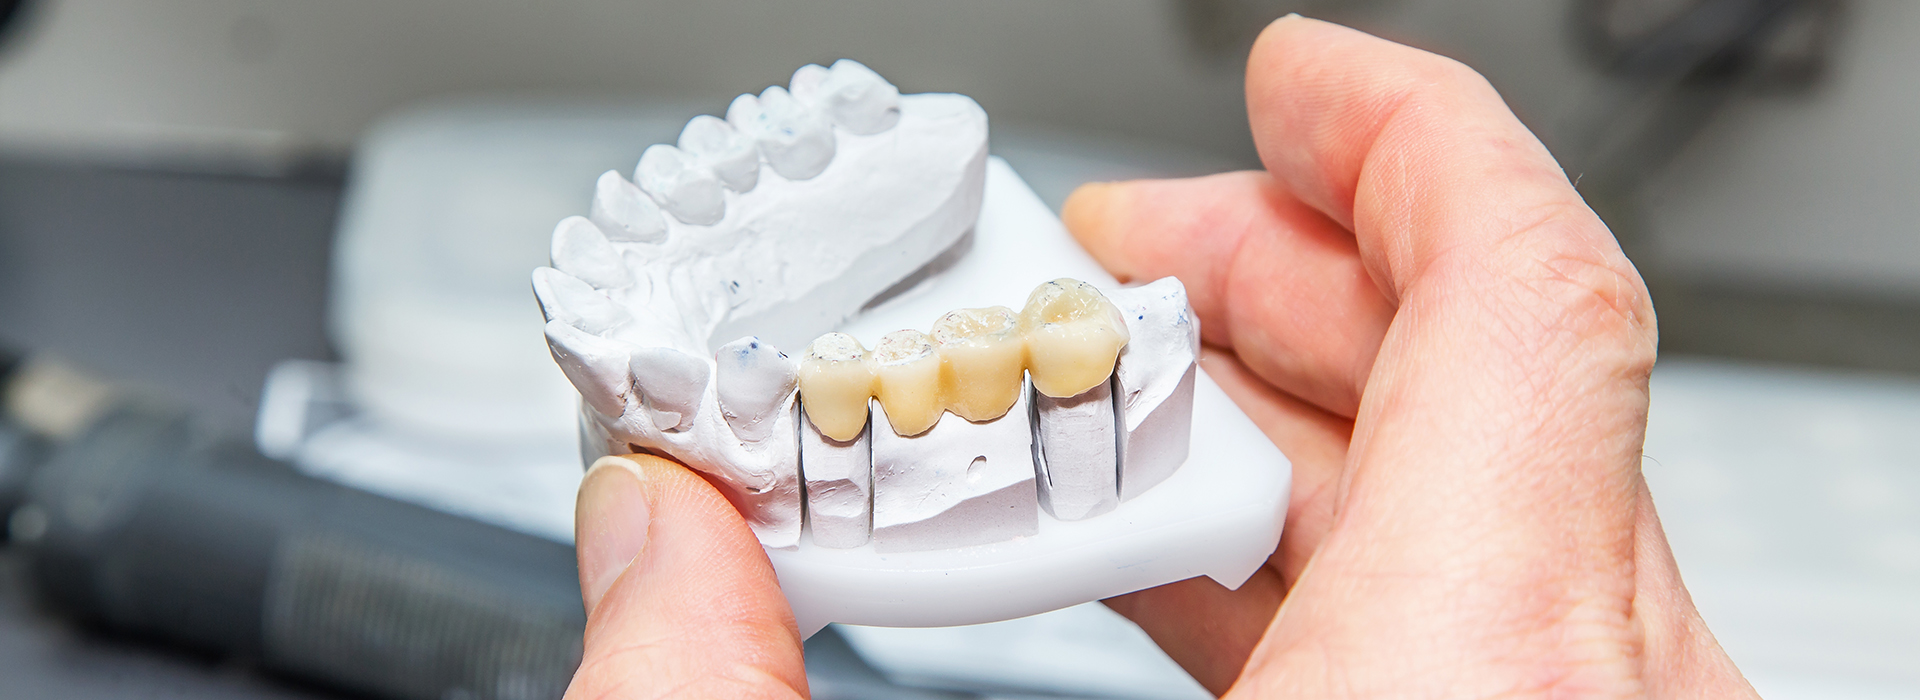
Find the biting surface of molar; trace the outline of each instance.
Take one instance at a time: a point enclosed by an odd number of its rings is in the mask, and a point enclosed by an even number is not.
[[[1065,521],[1081,520],[1114,510],[1119,504],[1116,420],[1111,381],[1106,381],[1072,398],[1053,398],[1037,392],[1031,397],[1035,408],[1036,460],[1039,467],[1039,496],[1042,506],[1057,519]]]
[[[903,436],[917,435],[931,428],[940,418],[945,406],[941,390],[942,363],[927,334],[908,329],[889,333],[877,343],[870,357],[875,379],[874,394],[893,429]]]
[[[705,360],[676,349],[660,347],[632,348],[629,366],[633,381],[655,426],[662,430],[684,429],[692,425],[712,369]]]
[[[618,252],[599,228],[586,218],[571,215],[558,223],[551,240],[550,255],[552,266],[600,289],[618,289],[630,285],[633,279]]]
[[[1131,339],[1118,358],[1115,375],[1121,498],[1127,501],[1165,480],[1187,460],[1190,448],[1197,361],[1200,345],[1198,320],[1190,305],[1184,287],[1177,278],[1167,277],[1148,284],[1114,291],[1110,296],[1131,329]]]
[[[797,381],[797,366],[791,359],[770,345],[760,342],[756,337],[747,337],[725,344],[716,353],[715,387],[718,405],[734,433],[744,440],[757,441],[768,437],[778,413],[790,405]]]
[[[691,225],[710,225],[719,222],[725,215],[725,203],[721,184],[715,172],[696,157],[672,145],[656,144],[645,149],[636,167],[634,181],[643,190],[650,194],[660,207],[680,221]]]
[[[752,190],[758,181],[760,158],[755,140],[740,133],[723,119],[707,115],[699,115],[689,121],[679,136],[678,145],[680,149],[693,155],[713,171],[722,184],[733,191],[744,193]]]
[[[557,320],[592,334],[601,334],[630,325],[633,319],[627,311],[603,293],[580,279],[549,267],[536,268],[533,277],[533,286],[546,320],[551,321]]]
[[[1113,371],[1116,358],[1129,339],[1128,328],[1116,307],[1091,285],[1077,280],[1063,278],[1042,284],[1032,292],[1019,319],[1028,347],[1028,367],[1033,383],[1040,393],[1057,398],[1074,397],[1106,381]]]
[[[803,410],[800,430],[801,470],[805,480],[808,515],[813,541],[818,545],[831,548],[849,548],[863,545],[870,540],[872,512],[872,462],[870,430],[865,428],[851,441],[837,441],[825,436],[807,418]]]
[[[956,310],[945,315],[934,324],[931,335],[941,362],[941,389],[947,409],[970,421],[992,420],[1005,414],[1019,400],[1026,357],[1026,343],[1020,332],[1016,315],[1006,307],[995,307]]]
[[[952,414],[943,415],[935,427],[918,436],[904,437],[891,428],[883,411],[875,410],[872,432],[873,486],[873,541],[877,552],[917,551],[961,547],[1004,541],[1038,533],[1038,512],[1032,446],[1033,437],[1024,385],[1018,403],[1000,419],[976,423]]]
[[[801,400],[810,419],[824,435],[835,440],[848,441],[856,438],[868,421],[869,408],[868,401],[874,392],[875,379],[865,348],[853,337],[839,333],[828,333],[813,341],[800,363],[797,383]]]
[[[768,87],[759,97],[744,95],[737,97],[728,110],[727,121],[742,133],[754,138],[762,155],[773,170],[787,180],[806,180],[817,176],[831,162],[836,148],[832,127],[823,114],[797,100],[782,87]]]
[[[602,338],[573,327],[558,319],[546,323],[545,332],[551,355],[567,377],[579,391],[584,401],[597,412],[610,417],[620,416],[625,411],[632,386],[632,378],[629,372],[630,346],[620,341]]]
[[[854,134],[863,135],[877,134],[895,126],[900,120],[900,94],[896,87],[866,66],[850,59],[842,59],[835,62],[819,87],[815,102],[840,127]]]
[[[615,171],[609,170],[601,175],[596,184],[588,219],[600,228],[603,234],[610,240],[645,243],[656,243],[665,239],[667,232],[665,219],[656,203],[643,191]]]

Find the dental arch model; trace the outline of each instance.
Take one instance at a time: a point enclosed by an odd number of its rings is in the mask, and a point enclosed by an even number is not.
[[[583,457],[646,451],[667,456],[713,476],[768,550],[807,633],[829,620],[875,624],[937,624],[1000,619],[1074,603],[1055,594],[925,619],[889,600],[877,616],[834,594],[809,604],[807,578],[878,584],[886,570],[935,571],[942,556],[982,557],[997,551],[1045,569],[1027,548],[1079,547],[1105,536],[1044,534],[1043,530],[1135,514],[1108,527],[1118,533],[1151,512],[1127,504],[1172,477],[1188,461],[1195,414],[1199,328],[1178,279],[1168,278],[1128,289],[1062,278],[1040,283],[1019,312],[1004,306],[965,308],[940,315],[927,332],[899,329],[876,339],[870,350],[842,326],[879,317],[927,284],[923,278],[960,275],[939,265],[1015,239],[984,223],[983,198],[989,188],[986,115],[970,98],[949,94],[906,95],[857,62],[801,67],[788,85],[736,98],[724,118],[696,116],[674,144],[648,147],[630,181],[612,170],[599,177],[587,216],[565,218],[552,234],[552,265],[532,275],[553,357],[582,396]],[[1147,586],[1205,573],[1237,587],[1277,541],[1287,487],[1268,479],[1230,571],[1194,571]],[[1232,431],[1252,427],[1236,410]]]

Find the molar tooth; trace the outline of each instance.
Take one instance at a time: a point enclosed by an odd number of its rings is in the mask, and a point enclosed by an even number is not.
[[[757,337],[746,337],[724,345],[716,353],[715,385],[718,403],[723,415],[737,436],[747,442],[757,442],[769,436],[778,416],[790,406],[797,381],[797,367],[793,361],[773,347],[760,341]]]
[[[800,398],[809,419],[826,437],[843,442],[855,439],[868,421],[868,402],[876,383],[872,368],[868,364],[868,353],[854,337],[839,333],[827,333],[812,342],[800,363],[798,382]]]
[[[630,324],[633,320],[630,314],[617,303],[582,280],[552,268],[542,267],[536,269],[533,275],[533,286],[546,320],[558,320],[568,325],[593,334],[600,334]]]
[[[941,360],[941,389],[948,410],[965,419],[976,422],[995,419],[1003,415],[1018,401],[1026,358],[1026,341],[1019,332],[1017,316],[1007,307],[995,307],[956,310],[945,315],[934,324],[931,333]]]
[[[865,135],[877,134],[893,127],[900,119],[900,94],[896,87],[866,66],[850,59],[842,59],[835,62],[818,88],[817,101],[821,109],[831,117],[835,124],[854,134]]]
[[[755,140],[740,133],[723,119],[707,115],[694,116],[686,125],[678,138],[678,148],[695,156],[713,171],[722,184],[733,191],[744,193],[752,190],[758,182],[760,158]]]
[[[601,175],[596,184],[588,218],[611,240],[645,243],[657,243],[665,239],[667,232],[666,222],[659,208],[647,194],[615,171],[609,170]]]
[[[593,410],[610,417],[618,417],[623,414],[631,391],[632,380],[628,369],[630,346],[620,341],[602,338],[573,327],[558,319],[546,323],[545,332],[551,354],[566,376]]]
[[[660,430],[673,430],[691,427],[711,371],[707,361],[683,351],[662,347],[634,348],[630,354],[629,370],[653,422]]]
[[[632,279],[621,257],[602,231],[588,219],[571,215],[559,222],[552,236],[550,254],[552,266],[601,289],[616,289],[628,286]]]
[[[1113,371],[1118,354],[1128,341],[1128,329],[1118,309],[1089,283],[1063,278],[1042,284],[1034,290],[1020,316],[1020,325],[1028,346],[1028,366],[1034,385],[1041,393],[1054,398],[1074,397],[1106,381]]]
[[[832,126],[822,114],[797,100],[782,87],[768,87],[758,98],[746,93],[737,97],[727,111],[727,121],[742,133],[753,137],[769,166],[782,177],[791,180],[806,180],[818,175],[832,160],[835,150]]]
[[[672,145],[655,144],[644,151],[636,167],[634,179],[641,189],[649,193],[662,208],[684,223],[695,225],[710,225],[719,222],[725,215],[725,204],[720,181],[712,169],[705,166],[694,156]]]
[[[944,408],[941,389],[942,362],[927,334],[911,329],[892,332],[882,337],[871,355],[875,385],[874,394],[893,429],[903,436],[917,435],[925,432],[939,420]]]

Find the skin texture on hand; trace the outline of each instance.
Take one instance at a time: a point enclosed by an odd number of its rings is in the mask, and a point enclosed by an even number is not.
[[[1064,210],[1068,228],[1122,280],[1178,275],[1188,286],[1208,344],[1207,369],[1287,453],[1295,468],[1295,490],[1283,543],[1255,584],[1230,593],[1207,581],[1184,582],[1111,600],[1211,689],[1235,697],[1685,697],[1753,695],[1699,618],[1681,582],[1639,470],[1657,331],[1641,278],[1541,144],[1518,122],[1483,78],[1456,62],[1325,23],[1292,17],[1268,27],[1249,58],[1249,118],[1266,172],[1093,186],[1076,193]]]
[[[1201,577],[1108,600],[1109,606],[1135,621],[1208,689],[1234,697],[1753,697],[1752,691],[1706,629],[1680,580],[1639,468],[1656,340],[1653,310],[1637,273],[1549,155],[1480,76],[1456,62],[1322,22],[1290,17],[1269,26],[1248,65],[1249,118],[1266,172],[1086,186],[1069,199],[1062,218],[1085,247],[1122,281],[1179,275],[1202,319],[1205,369],[1293,461],[1294,487],[1284,538],[1265,568],[1234,592]],[[807,692],[799,638],[766,556],[728,503],[700,477],[664,459],[634,456],[602,460],[583,482],[577,520],[582,589],[589,611],[584,661],[568,698],[797,697]]]

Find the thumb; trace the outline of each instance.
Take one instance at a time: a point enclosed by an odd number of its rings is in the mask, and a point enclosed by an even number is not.
[[[708,482],[674,462],[641,454],[599,459],[582,482],[576,514],[576,534],[582,590],[589,614],[582,663],[567,693],[568,699],[682,697],[803,698],[807,691],[800,636],[768,559],[741,517]]]

